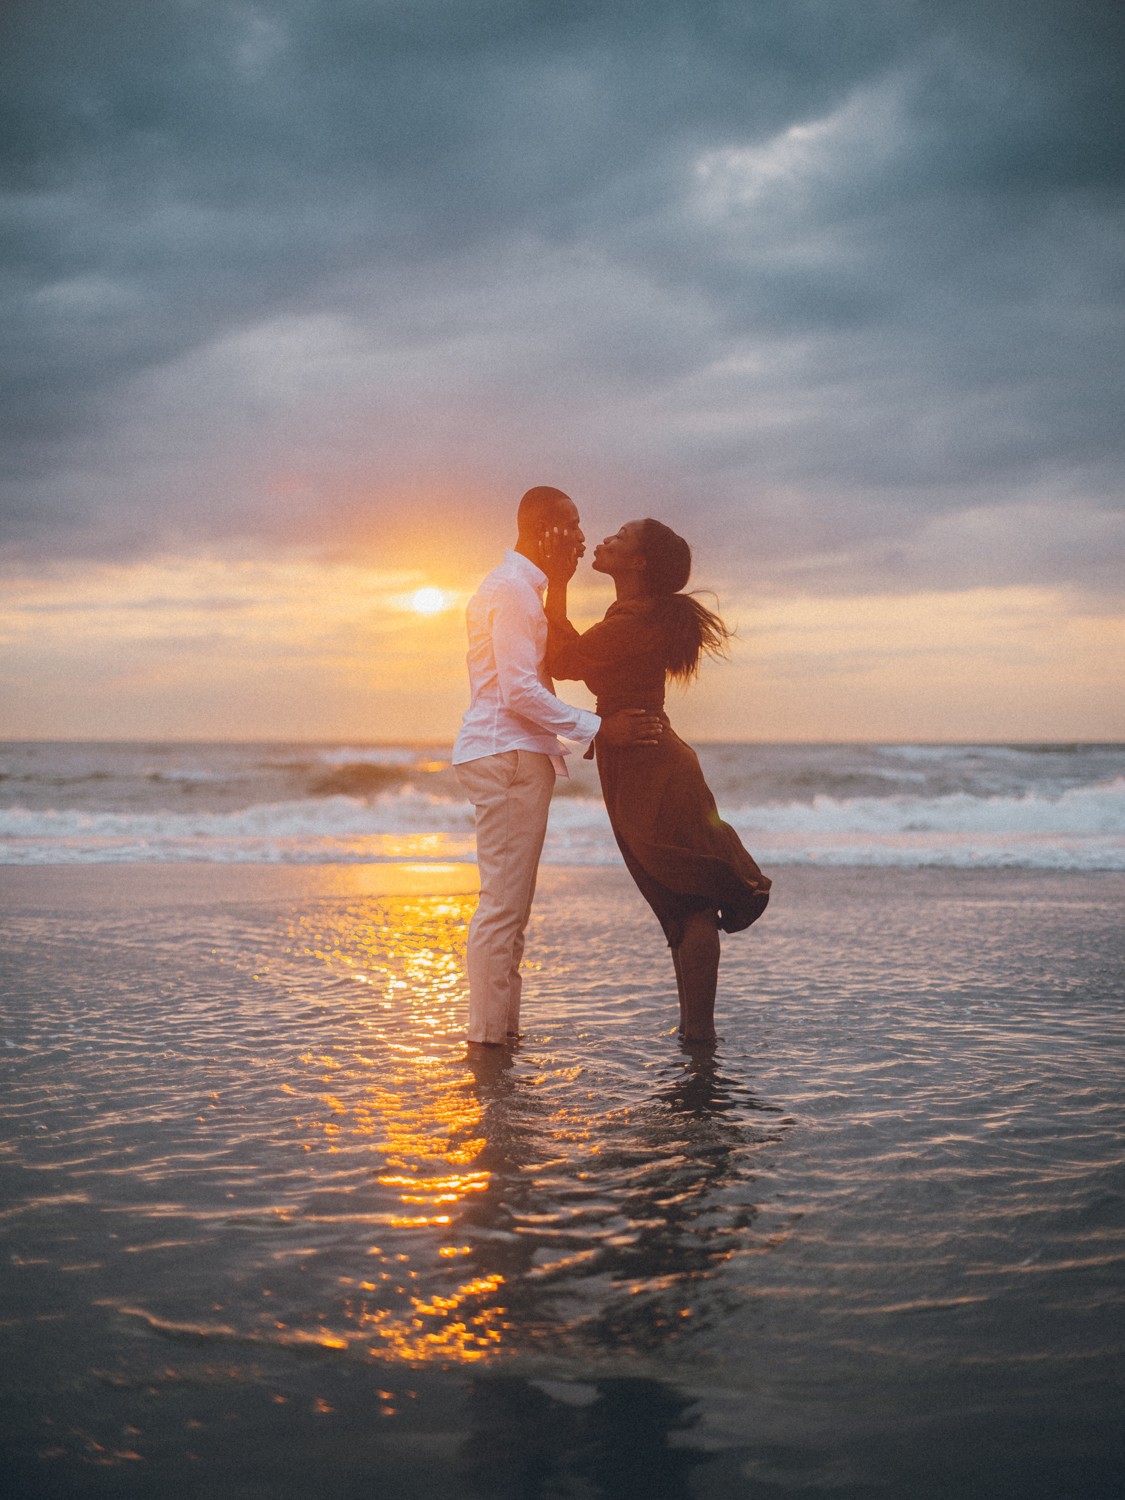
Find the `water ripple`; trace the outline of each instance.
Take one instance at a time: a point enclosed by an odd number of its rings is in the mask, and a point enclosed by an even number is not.
[[[134,1350],[139,1337],[176,1349],[259,1351],[385,1368],[506,1367],[557,1380],[677,1376],[731,1391],[771,1383],[826,1402],[856,1382],[887,1393],[987,1365],[999,1378],[1056,1380],[1068,1362],[1117,1359],[1125,1227],[1119,999],[1104,975],[1121,972],[1117,877],[1073,877],[1064,908],[1029,904],[1034,877],[1006,878],[1007,901],[986,904],[958,878],[918,876],[910,900],[891,876],[794,878],[769,922],[726,947],[719,1048],[685,1051],[675,1044],[669,964],[634,893],[619,881],[549,873],[529,941],[527,1036],[513,1052],[466,1057],[461,952],[470,894],[379,895],[305,874],[266,899],[142,899],[12,911],[5,936],[3,1230],[13,1275],[9,1326],[41,1331],[56,1314]]]

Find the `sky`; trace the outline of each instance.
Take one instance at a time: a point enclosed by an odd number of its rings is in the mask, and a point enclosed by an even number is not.
[[[3,380],[0,417],[0,734],[10,738],[451,739],[465,703],[463,604],[514,536],[514,504],[530,484],[555,484],[575,497],[592,540],[643,514],[672,523],[694,545],[695,576],[738,630],[730,658],[673,703],[676,724],[701,739],[1125,739],[1125,401],[1125,7],[1113,0],[359,0],[8,0],[0,12]],[[572,599],[579,624],[596,619],[611,599],[604,581],[582,570]],[[412,607],[421,588],[441,590],[434,614]]]

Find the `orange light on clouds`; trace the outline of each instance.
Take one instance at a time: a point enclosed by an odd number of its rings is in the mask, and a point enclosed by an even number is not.
[[[464,705],[464,626],[453,606],[468,596],[444,587],[438,612],[423,614],[413,601],[429,585],[422,569],[389,569],[291,555],[253,558],[168,558],[129,565],[91,564],[8,578],[0,608],[0,738],[170,739],[443,739],[452,737]]]
[[[704,738],[819,741],[873,740],[986,741],[1116,740],[1125,735],[1125,700],[1113,686],[1125,677],[1125,617],[1079,595],[1055,588],[1007,587],[856,596],[795,596],[723,601],[723,614],[740,629],[729,665],[706,670],[686,698],[671,696],[673,718],[689,707]]]
[[[0,608],[0,737],[33,739],[400,740],[451,743],[467,701],[463,607],[479,578],[449,573],[434,585],[432,567],[389,569],[291,554],[259,558],[173,558],[126,565],[93,564],[7,578]],[[720,583],[720,609],[739,632],[728,664],[709,664],[689,691],[669,694],[673,721],[691,738],[715,740],[1111,740],[1125,737],[1125,619],[1095,599],[1050,588],[967,589],[913,594],[836,596],[743,594]],[[603,581],[581,579],[572,591],[573,619],[583,626],[600,617],[612,597]],[[567,682],[558,685],[561,697],[582,706],[592,701],[582,685]]]

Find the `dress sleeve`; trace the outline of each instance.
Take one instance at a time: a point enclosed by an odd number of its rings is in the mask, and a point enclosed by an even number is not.
[[[568,621],[558,622],[549,619],[546,661],[549,674],[555,679],[588,681],[589,675],[614,666],[636,650],[635,632],[627,618],[617,616],[604,619],[582,634]]]

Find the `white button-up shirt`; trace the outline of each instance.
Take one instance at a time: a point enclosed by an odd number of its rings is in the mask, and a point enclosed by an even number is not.
[[[470,601],[466,613],[469,647],[467,657],[471,696],[453,752],[453,764],[518,748],[550,755],[561,774],[567,774],[560,756],[569,753],[560,743],[560,737],[582,744],[593,740],[602,722],[596,713],[569,705],[556,697],[544,664],[548,628],[541,598],[548,579],[541,569],[520,553],[508,549],[503,562],[486,577]]]

